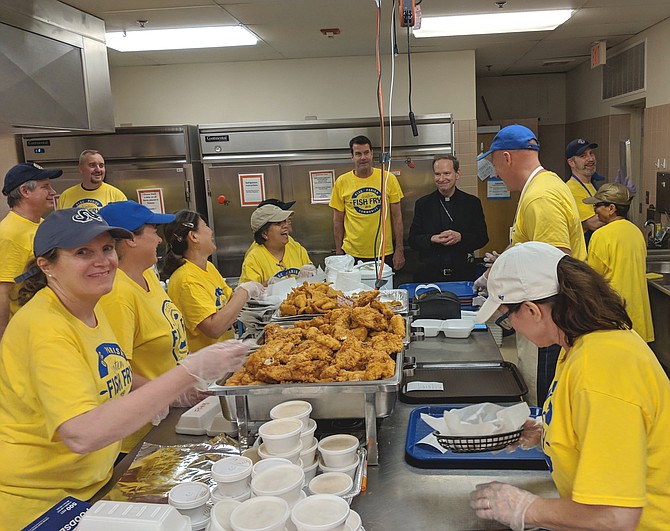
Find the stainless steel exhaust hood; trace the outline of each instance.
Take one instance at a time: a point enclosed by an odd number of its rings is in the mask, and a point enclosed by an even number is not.
[[[114,131],[114,126],[110,81],[105,40],[104,21],[55,0],[0,0],[0,134],[20,134],[61,131]]]

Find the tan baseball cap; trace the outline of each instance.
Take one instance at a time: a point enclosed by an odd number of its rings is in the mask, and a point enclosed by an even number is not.
[[[257,208],[252,214],[250,222],[251,224],[251,228],[254,233],[264,226],[267,223],[274,223],[281,222],[289,218],[293,214],[293,210],[284,210],[277,206],[269,204],[267,204]]]
[[[594,196],[582,199],[583,203],[587,204],[608,203],[618,205],[630,205],[631,201],[633,197],[629,189],[625,185],[614,183],[606,183],[599,188]]]

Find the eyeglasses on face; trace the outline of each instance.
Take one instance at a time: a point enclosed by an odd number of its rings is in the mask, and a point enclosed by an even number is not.
[[[598,208],[598,207],[607,206],[608,206],[612,203],[603,202],[599,202],[594,204],[594,210]]]
[[[508,331],[513,329],[510,318],[510,311],[507,311],[504,313],[499,317],[495,320],[495,324]]]

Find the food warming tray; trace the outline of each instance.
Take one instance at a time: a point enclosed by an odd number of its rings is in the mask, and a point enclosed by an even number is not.
[[[403,402],[413,404],[453,404],[491,402],[516,402],[522,400],[528,390],[516,366],[509,362],[501,361],[483,362],[425,362],[406,364],[404,368],[400,399]],[[412,384],[423,389],[411,389]]]
[[[420,418],[422,413],[441,418],[445,410],[449,410],[458,406],[424,406],[412,410],[409,417],[405,451],[405,459],[410,465],[421,468],[490,469],[539,470],[547,470],[547,464],[544,454],[539,447],[528,450],[517,449],[509,453],[505,451],[468,453],[457,453],[449,451],[442,453],[426,444],[416,444],[434,430]],[[541,417],[541,409],[537,407],[531,407],[531,417]]]
[[[269,411],[279,403],[296,399],[306,400],[312,404],[311,418],[324,419],[364,418],[366,422],[366,432],[368,443],[368,464],[377,464],[376,419],[388,417],[394,409],[400,385],[404,355],[404,349],[395,355],[396,366],[394,374],[390,379],[370,381],[308,383],[302,384],[275,384],[236,386],[224,386],[225,379],[209,388],[210,392],[220,396],[222,412],[225,418],[237,423],[241,445],[248,445],[252,425],[270,420]]]

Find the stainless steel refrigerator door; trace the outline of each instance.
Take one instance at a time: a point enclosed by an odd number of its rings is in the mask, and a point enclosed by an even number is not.
[[[138,201],[138,189],[161,189],[163,197],[164,209],[165,213],[171,213],[181,209],[195,209],[193,174],[190,164],[177,163],[160,165],[154,164],[107,164],[105,181],[123,191],[129,200]],[[53,187],[59,194],[69,187],[81,184],[81,178],[77,166],[65,166],[61,164],[49,164],[44,166],[50,168],[58,168],[63,170],[63,175],[52,181]]]
[[[223,277],[240,277],[243,256],[253,241],[253,234],[250,227],[250,217],[256,206],[242,206],[240,187],[240,174],[263,174],[265,198],[273,198],[282,199],[281,173],[280,164],[227,165],[207,162],[204,166],[208,197],[208,218],[215,235],[217,251],[214,260]]]

